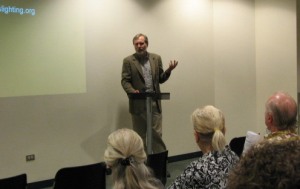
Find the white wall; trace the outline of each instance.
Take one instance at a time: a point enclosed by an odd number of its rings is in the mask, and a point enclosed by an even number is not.
[[[244,136],[247,130],[252,130],[255,125],[256,96],[255,93],[256,88],[255,81],[255,42],[254,1],[225,1],[219,0],[214,2],[214,45],[215,83],[214,87],[215,91],[215,96],[216,106],[223,110],[226,117],[227,133],[227,137],[230,138],[237,136]]]
[[[292,95],[297,100],[297,38],[296,15],[296,1],[284,1],[278,0],[270,1],[266,0],[262,1],[257,0],[255,6],[255,25],[256,41],[255,39],[256,47],[255,51],[256,57],[255,56],[256,72],[256,78],[257,114],[257,120],[256,129],[262,133],[265,133],[264,121],[264,108],[266,99],[273,93],[279,90],[286,91]]]
[[[168,147],[170,156],[194,152],[198,150],[194,142],[190,115],[195,108],[209,104],[215,105],[225,112],[228,142],[232,137],[244,135],[247,130],[265,131],[261,118],[263,111],[263,104],[269,94],[277,90],[285,90],[296,95],[296,20],[295,0],[282,1],[216,0],[154,0],[150,1],[142,0],[86,0],[86,22],[86,48],[87,93],[79,94],[0,98],[1,141],[0,146],[1,155],[0,168],[0,178],[24,172],[28,173],[28,181],[33,182],[53,178],[57,170],[62,167],[84,164],[101,161],[106,144],[106,138],[111,131],[123,127],[131,127],[130,115],[128,111],[128,100],[120,84],[122,59],[133,52],[132,37],[139,32],[146,33],[150,39],[148,51],[158,53],[162,56],[165,69],[170,59],[179,59],[179,64],[168,82],[162,85],[162,92],[171,92],[171,99],[163,102],[163,137]],[[25,163],[26,154],[36,154],[36,161]]]

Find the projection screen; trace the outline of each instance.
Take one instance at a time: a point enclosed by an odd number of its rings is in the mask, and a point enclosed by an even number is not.
[[[24,96],[41,95],[65,94],[74,93],[86,93],[85,49],[84,32],[84,0],[0,0],[0,73],[0,97]]]

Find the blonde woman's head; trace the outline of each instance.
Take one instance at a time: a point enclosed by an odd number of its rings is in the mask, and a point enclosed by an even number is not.
[[[107,148],[104,153],[104,159],[107,165],[111,168],[114,185],[114,189],[125,189],[129,188],[142,189],[152,189],[156,188],[148,181],[154,179],[150,172],[145,164],[147,157],[144,148],[143,142],[140,136],[133,130],[124,128],[125,129],[119,129],[115,131],[108,136],[107,144]]]
[[[107,141],[107,148],[104,154],[104,158],[107,164],[112,167],[116,165],[120,159],[133,158],[135,163],[144,163],[146,160],[146,154],[144,150],[144,147],[143,142],[140,136],[134,131],[133,130],[124,128],[125,129],[119,129],[110,134]]]
[[[225,119],[223,114],[220,110],[213,106],[209,105],[202,108],[198,108],[193,112],[191,117],[194,129],[197,136],[199,140],[196,142],[198,143],[206,145],[210,145],[212,146],[212,150],[221,151],[225,148],[226,142],[224,134],[225,134]]]

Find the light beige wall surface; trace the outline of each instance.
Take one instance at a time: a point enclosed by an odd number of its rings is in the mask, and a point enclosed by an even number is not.
[[[227,135],[228,143],[231,138],[238,136],[244,136],[247,130],[252,130],[255,125],[256,96],[255,93],[256,89],[255,80],[255,38],[254,1],[220,1],[214,1],[214,56],[215,86],[214,84],[216,106],[223,110],[226,119],[227,131]]]
[[[295,0],[279,1],[259,0],[255,1],[243,0],[184,0],[155,0],[151,1],[141,0],[127,0],[123,1],[111,0],[86,0],[85,9],[86,13],[85,24],[87,93],[59,95],[0,98],[1,142],[0,178],[24,172],[28,173],[28,182],[34,182],[53,178],[57,170],[62,167],[92,163],[102,160],[108,134],[118,128],[126,127],[131,128],[131,120],[128,111],[128,99],[120,84],[122,59],[133,52],[132,37],[139,32],[147,34],[150,40],[148,51],[161,54],[165,69],[171,59],[179,59],[179,64],[172,74],[170,80],[162,85],[162,92],[171,92],[171,99],[163,102],[163,137],[168,147],[170,156],[184,154],[198,151],[193,138],[193,132],[189,116],[196,107],[212,104],[220,108],[226,116],[227,134],[228,143],[232,137],[245,135],[247,130],[264,132],[263,120],[264,102],[269,94],[277,90],[284,90],[296,97],[297,86],[296,77],[296,15]],[[26,154],[36,154],[36,160],[26,163],[25,158]]]
[[[296,8],[296,1],[283,1],[279,0],[269,1],[261,1],[257,0],[255,6],[255,19],[256,47],[255,51],[256,57],[255,56],[256,74],[256,91],[257,103],[256,107],[257,115],[257,120],[256,128],[257,132],[265,133],[264,120],[264,109],[266,100],[273,92],[280,90],[285,91],[292,95],[297,100],[297,43]]]

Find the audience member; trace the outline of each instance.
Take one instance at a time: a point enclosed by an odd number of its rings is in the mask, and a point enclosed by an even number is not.
[[[297,105],[294,99],[288,94],[284,92],[277,92],[269,97],[265,105],[265,122],[267,133],[264,138],[270,141],[285,140],[290,140],[297,139],[300,137],[296,133],[297,111]],[[251,131],[248,131],[246,136],[242,155],[245,154],[250,147],[255,145],[259,145],[261,139],[260,135]]]
[[[270,141],[277,140],[287,140],[296,138],[300,138],[299,137],[296,133],[297,111],[297,104],[295,100],[288,94],[284,92],[275,92],[267,101],[265,107],[265,124],[267,128],[267,129],[270,133],[265,136],[265,139],[272,140]]]
[[[141,138],[135,131],[126,128],[117,130],[109,135],[107,143],[107,148],[104,154],[104,159],[107,165],[111,168],[112,172],[112,177],[113,181],[114,189],[163,189],[164,187],[162,183],[158,179],[154,178],[152,174],[146,166],[145,163],[147,157],[144,148],[143,142]]]
[[[194,132],[195,140],[197,144],[203,153],[202,157],[192,162],[186,168],[182,174],[176,178],[174,182],[167,189],[200,188],[225,188],[227,181],[227,177],[232,167],[237,163],[239,159],[237,155],[230,149],[226,143],[225,136],[225,120],[222,112],[218,109],[213,106],[206,106],[201,109],[196,109],[193,113],[191,117],[194,128]]]
[[[228,179],[228,183],[227,188],[232,189],[296,189],[300,188],[300,140],[292,140],[272,141],[266,140],[263,142],[259,144],[261,145],[251,147],[250,149],[235,167],[231,172]]]

